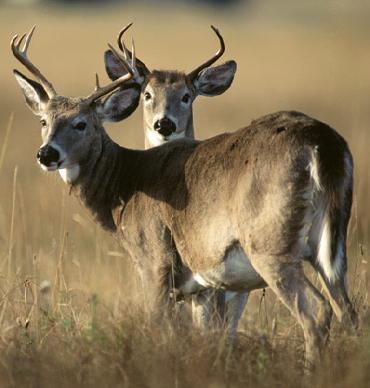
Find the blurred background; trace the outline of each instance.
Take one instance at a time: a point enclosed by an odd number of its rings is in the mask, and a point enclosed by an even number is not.
[[[119,250],[114,240],[92,223],[86,211],[69,195],[58,174],[44,174],[36,163],[36,153],[41,143],[39,122],[27,108],[12,74],[13,67],[25,71],[11,55],[9,45],[12,35],[26,33],[34,23],[37,27],[29,52],[32,59],[53,83],[59,93],[70,96],[88,95],[94,86],[94,73],[98,72],[106,82],[103,57],[108,42],[115,44],[117,32],[129,22],[135,22],[130,32],[135,38],[138,57],[151,69],[175,69],[188,71],[210,56],[219,46],[210,28],[211,23],[220,28],[226,43],[226,52],[221,61],[235,59],[239,67],[233,85],[224,95],[212,98],[200,97],[194,104],[194,119],[197,137],[201,139],[248,125],[254,118],[279,110],[295,110],[302,111],[335,127],[348,141],[355,160],[355,195],[349,238],[350,291],[366,300],[369,289],[367,277],[370,243],[370,178],[369,174],[370,116],[370,2],[366,0],[275,0],[129,1],[91,1],[1,0],[0,5],[0,280],[2,290],[10,290],[11,281],[17,278],[20,283],[30,276],[39,281],[49,281],[52,288],[60,285],[61,267],[66,287],[87,300],[94,293],[108,306],[119,306],[120,301],[133,297],[131,290],[136,283],[130,263]],[[120,144],[129,147],[144,148],[140,107],[131,117],[123,122],[107,126],[110,136]],[[256,316],[261,294],[257,292],[240,327],[248,328],[252,321],[262,323]],[[267,303],[274,304],[270,294]]]

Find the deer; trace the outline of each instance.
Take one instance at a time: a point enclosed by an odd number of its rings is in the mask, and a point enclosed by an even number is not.
[[[171,303],[169,293],[172,278],[181,292],[188,295],[210,287],[230,291],[249,291],[268,286],[286,307],[303,330],[305,345],[305,365],[310,371],[319,363],[329,335],[333,310],[343,324],[357,325],[357,315],[348,295],[346,280],[347,267],[346,238],[351,209],[353,184],[353,159],[347,143],[341,135],[328,125],[299,112],[283,111],[269,114],[253,121],[246,127],[201,141],[184,138],[146,150],[135,150],[120,146],[109,137],[103,126],[104,122],[122,120],[133,111],[132,94],[140,98],[140,91],[124,87],[137,73],[134,48],[131,62],[125,61],[130,72],[101,88],[97,79],[95,90],[89,96],[76,98],[58,95],[53,86],[28,57],[27,53],[33,30],[26,34],[12,37],[11,48],[14,56],[34,76],[34,81],[15,69],[14,75],[24,95],[26,104],[41,121],[42,144],[37,153],[38,162],[45,171],[57,171],[101,226],[115,236],[144,273],[152,290],[152,310],[162,316],[169,316]],[[309,280],[303,269],[304,262],[309,263],[319,276],[325,289],[325,296]],[[172,272],[178,259],[182,260],[177,273]]]
[[[137,69],[139,76],[135,78],[141,89],[143,108],[143,120],[145,143],[145,149],[157,146],[169,141],[185,137],[194,139],[194,127],[192,106],[196,97],[200,95],[210,97],[222,94],[229,89],[233,81],[237,66],[235,61],[231,60],[217,66],[211,66],[225,53],[225,42],[217,27],[211,26],[219,41],[221,47],[213,56],[188,73],[170,70],[156,70],[150,71],[143,61],[136,58]],[[115,80],[127,72],[122,63],[111,49],[104,52],[104,58],[106,71],[111,80]],[[126,59],[131,57],[131,53],[124,44],[123,35],[132,26],[132,22],[119,31],[117,39],[118,47],[124,54]]]
[[[232,84],[237,67],[236,62],[231,60],[217,66],[211,66],[225,53],[225,42],[219,30],[211,25],[212,29],[219,41],[220,47],[215,54],[188,73],[178,71],[162,70],[150,70],[142,60],[136,58],[138,74],[132,87],[140,86],[143,109],[143,121],[145,144],[145,150],[183,137],[194,139],[194,129],[192,105],[198,95],[210,97],[219,95],[227,91]],[[192,297],[192,313],[193,321],[202,329],[209,329],[211,318],[217,318],[212,320],[217,326],[221,326],[225,323],[231,339],[235,337],[238,323],[248,299],[248,293],[225,292],[221,291],[216,292],[208,290]],[[109,49],[104,52],[104,58],[106,71],[111,80],[115,80],[127,73],[126,67],[113,50]],[[130,23],[121,29],[117,37],[117,44],[125,59],[131,58],[131,53],[126,47],[123,36],[133,23]]]

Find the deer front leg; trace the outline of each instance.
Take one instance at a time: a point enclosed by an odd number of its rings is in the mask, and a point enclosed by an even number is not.
[[[242,315],[248,300],[249,292],[233,292],[227,291],[225,297],[226,298],[225,303],[225,316],[227,335],[228,339],[231,344],[235,341],[237,333],[237,329],[239,321]]]
[[[224,320],[225,310],[225,292],[221,290],[210,289],[206,289],[201,291],[196,294],[192,295],[192,314],[193,324],[202,330],[205,330],[213,328],[218,329],[222,328]]]

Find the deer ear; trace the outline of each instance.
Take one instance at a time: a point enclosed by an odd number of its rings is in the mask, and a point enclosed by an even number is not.
[[[105,68],[108,75],[111,80],[115,80],[120,77],[127,73],[126,69],[123,67],[121,63],[113,53],[111,50],[106,50],[104,54],[104,56]]]
[[[111,50],[106,50],[104,54],[104,59],[106,71],[111,80],[115,80],[125,74],[127,74],[127,72],[120,62],[116,57]],[[140,81],[144,82],[145,77],[150,73],[149,69],[146,66],[140,59],[136,58],[136,67],[139,73],[139,75],[144,78]],[[130,58],[132,53],[129,52]]]
[[[132,114],[135,110],[139,104],[140,98],[141,88],[135,84],[128,87],[120,89],[109,96],[98,108],[98,113],[102,120],[103,121],[111,121],[115,122],[120,121],[126,118]]]
[[[27,105],[35,115],[40,115],[42,114],[49,99],[48,95],[42,86],[37,82],[28,78],[18,71],[14,70],[13,72],[17,81],[19,84],[24,95]]]
[[[196,87],[197,94],[207,96],[214,96],[219,95],[225,92],[231,85],[233,81],[237,66],[235,61],[228,61],[218,66],[212,67],[207,68],[201,72],[195,80],[194,83],[195,89]]]

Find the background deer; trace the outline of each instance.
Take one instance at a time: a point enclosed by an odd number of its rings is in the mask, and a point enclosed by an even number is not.
[[[142,60],[136,59],[138,74],[131,87],[140,86],[143,106],[143,119],[145,142],[146,149],[163,144],[166,142],[182,138],[194,138],[194,129],[192,105],[198,95],[209,96],[215,96],[224,93],[232,84],[236,70],[236,61],[228,61],[221,65],[210,67],[225,53],[225,45],[223,37],[215,27],[211,26],[219,40],[220,48],[213,56],[187,74],[179,71],[161,70],[150,71]],[[200,327],[207,327],[211,317],[224,317],[225,295],[224,291],[204,291],[199,295],[193,296],[193,319]],[[248,293],[226,292],[227,315],[226,320],[231,337],[235,335],[238,323],[247,301]],[[111,50],[107,50],[104,55],[106,70],[110,78],[114,80],[128,73],[119,57]],[[131,27],[132,23],[121,29],[117,39],[118,45],[124,55],[126,60],[131,57],[131,53],[127,50],[123,38],[124,33]]]
[[[223,54],[225,50],[224,40],[219,32],[215,27],[211,26],[220,41],[220,48],[215,55],[187,74],[179,71],[163,70],[156,70],[150,71],[142,61],[136,59],[139,76],[134,79],[140,85],[143,103],[143,121],[145,140],[145,149],[160,145],[165,142],[185,137],[194,138],[194,129],[192,105],[197,96],[201,95],[211,97],[224,93],[232,84],[236,70],[236,62],[231,60],[217,66],[211,67]],[[121,62],[111,50],[107,50],[104,55],[106,70],[110,78],[114,80],[127,73]],[[118,45],[128,58],[132,54],[126,49],[123,39],[123,35],[132,24],[129,24],[120,31],[118,38]]]
[[[132,89],[115,90],[131,78],[129,73],[85,98],[71,98],[58,95],[52,85],[28,59],[26,53],[31,38],[30,34],[11,41],[14,56],[39,80],[34,82],[15,70],[15,76],[32,111],[41,118],[43,144],[38,153],[38,162],[47,171],[63,170],[62,177],[104,228],[114,233],[147,276],[148,284],[152,284],[158,311],[169,305],[169,291],[175,259],[180,257],[183,265],[176,275],[180,290],[185,293],[194,293],[203,288],[249,291],[267,284],[287,307],[302,327],[305,339],[307,367],[317,363],[328,335],[333,308],[340,320],[347,319],[356,325],[356,314],[348,297],[345,284],[346,270],[346,235],[352,200],[352,157],[345,140],[329,126],[298,112],[280,112],[260,118],[247,127],[233,133],[223,134],[201,142],[186,139],[144,151],[138,151],[120,147],[109,138],[102,125],[104,121],[124,118],[132,109]],[[307,278],[303,271],[303,261],[308,261],[319,274],[328,293],[330,304]],[[19,47],[25,39],[24,49]]]

